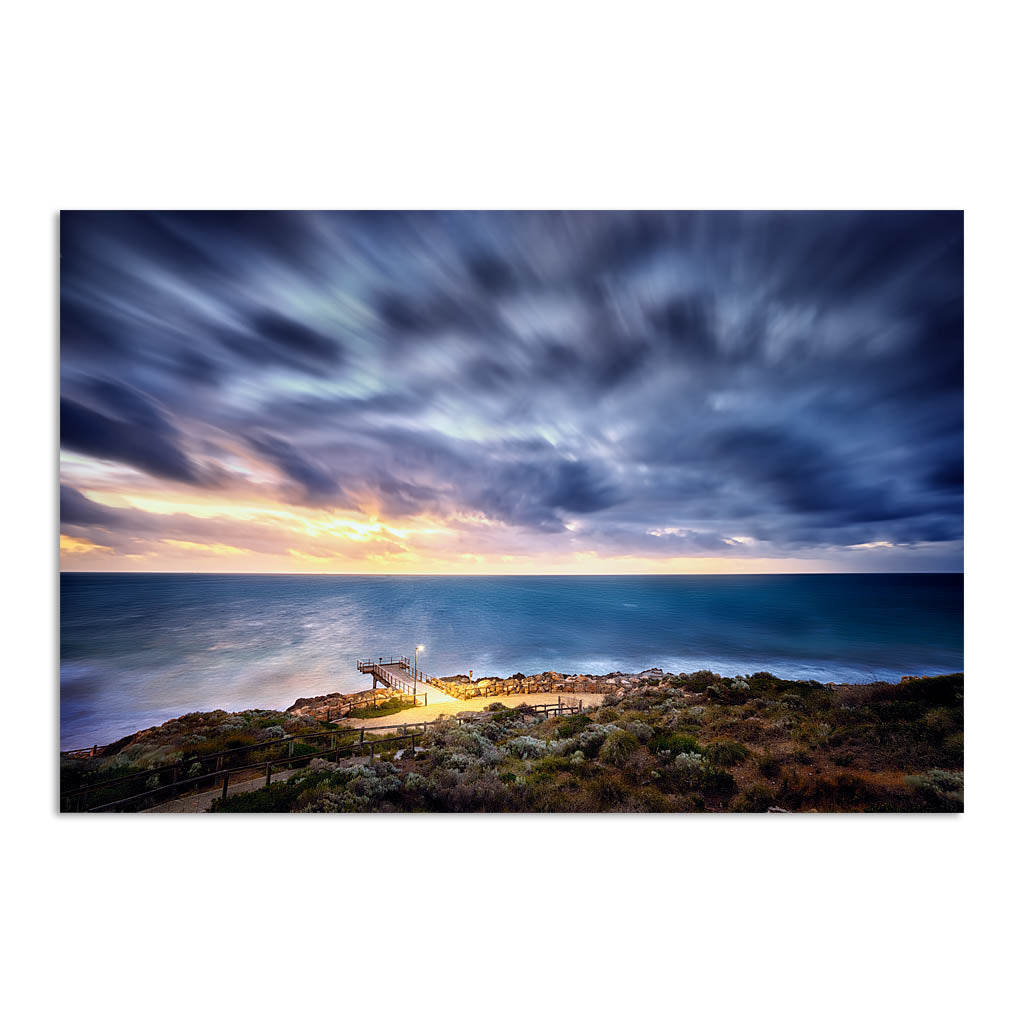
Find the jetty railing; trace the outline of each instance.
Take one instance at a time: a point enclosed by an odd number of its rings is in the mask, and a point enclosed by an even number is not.
[[[381,655],[376,661],[372,659],[361,660],[357,661],[357,668],[361,671],[366,672],[371,670],[376,667],[398,666],[407,670],[411,664],[410,659],[406,656],[395,657],[390,655],[386,661]]]

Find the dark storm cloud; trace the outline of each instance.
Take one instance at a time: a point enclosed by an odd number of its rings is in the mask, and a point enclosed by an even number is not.
[[[295,320],[270,311],[263,311],[252,315],[243,329],[225,329],[218,334],[218,340],[234,354],[252,363],[267,365],[275,364],[314,375],[337,370],[343,360],[343,350],[337,342]]]
[[[314,213],[227,213],[69,214],[62,218],[62,444],[67,450],[128,465],[156,477],[201,486],[239,472],[238,452],[255,453],[278,474],[277,489],[300,503],[377,508],[388,514],[479,515],[537,535],[543,547],[575,531],[606,551],[796,551],[813,548],[959,541],[962,536],[963,218],[957,213]]]
[[[118,513],[106,506],[92,501],[73,488],[62,484],[60,488],[60,520],[62,524],[108,526],[118,521]]]
[[[197,469],[181,446],[179,432],[145,395],[110,379],[85,381],[85,389],[102,408],[84,404],[69,397],[62,397],[60,405],[60,426],[61,448],[125,464],[157,477],[188,483],[200,483],[200,477]]]
[[[253,449],[270,460],[291,480],[300,485],[304,492],[304,498],[315,503],[331,498],[338,493],[337,481],[327,472],[305,457],[285,440],[268,435],[249,438],[249,442]]]

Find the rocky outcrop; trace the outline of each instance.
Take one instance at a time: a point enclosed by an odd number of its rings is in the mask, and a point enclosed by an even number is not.
[[[638,685],[658,683],[665,675],[658,669],[649,669],[637,675],[626,675],[619,673],[610,673],[600,676],[580,674],[565,674],[551,671],[529,676],[520,673],[504,678],[484,678],[471,681],[468,676],[462,675],[428,679],[431,685],[451,696],[461,699],[519,694],[550,693],[593,693],[600,694],[617,693],[626,688]]]
[[[399,690],[382,687],[346,694],[336,692],[314,697],[300,698],[287,708],[285,713],[297,716],[304,715],[323,721],[328,720],[334,721],[344,716],[356,704],[363,704],[374,701],[382,702],[394,697],[405,697]]]

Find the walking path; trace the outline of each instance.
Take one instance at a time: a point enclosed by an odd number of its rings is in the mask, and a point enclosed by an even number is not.
[[[517,694],[498,697],[491,696],[461,700],[445,696],[447,704],[435,706],[432,695],[426,708],[419,706],[367,722],[376,726],[399,726],[430,722],[442,715],[452,716],[461,711],[482,711],[497,701],[512,709],[520,703],[535,704],[556,704],[560,698],[565,704],[575,704],[582,700],[585,709],[600,705],[604,698],[604,694],[574,694],[540,692],[527,694]],[[352,727],[359,727],[359,719],[341,719],[339,723]]]
[[[215,800],[222,796],[222,790],[219,786],[214,789],[185,796],[145,809],[141,813],[195,813],[208,811]],[[257,777],[230,784],[228,788],[228,796],[259,789],[266,784],[265,774]],[[288,769],[272,775],[271,782],[284,781],[300,769]]]
[[[380,736],[386,731],[383,726],[398,728],[402,726],[432,722],[443,714],[452,715],[460,711],[481,711],[497,701],[512,709],[520,703],[539,704],[555,704],[560,697],[565,704],[574,704],[582,700],[584,709],[600,705],[603,700],[603,694],[560,694],[544,692],[540,693],[510,695],[500,698],[491,697],[460,700],[444,695],[439,707],[434,705],[432,695],[428,706],[411,708],[379,720],[373,720],[375,735]],[[212,790],[187,795],[147,809],[140,813],[198,813],[208,811],[215,800],[221,796],[222,790],[218,787]],[[228,795],[257,790],[266,784],[265,774],[228,785]],[[271,775],[271,782],[285,781],[299,769],[287,769]],[[354,719],[341,720],[347,727],[358,728],[362,721]],[[347,764],[368,763],[368,757],[358,757],[348,760]]]

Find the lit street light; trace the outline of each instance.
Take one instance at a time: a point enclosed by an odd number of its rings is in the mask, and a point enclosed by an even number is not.
[[[418,674],[418,653],[424,650],[424,645],[421,644],[416,647],[414,655],[414,678],[416,678]]]

